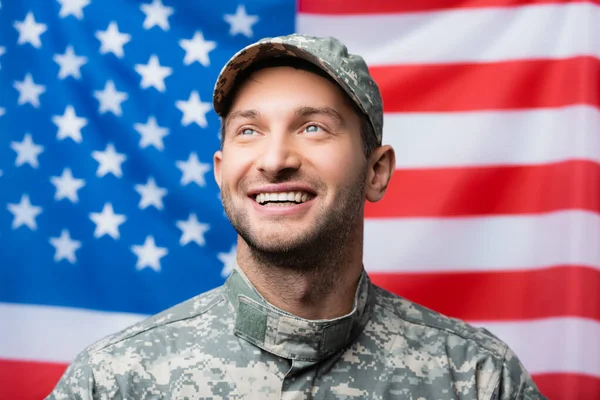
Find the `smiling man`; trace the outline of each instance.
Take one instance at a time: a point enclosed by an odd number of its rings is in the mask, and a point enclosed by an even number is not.
[[[227,215],[238,233],[238,266],[223,286],[200,295],[95,344],[80,354],[49,397],[53,399],[165,399],[486,399],[544,399],[521,364],[506,345],[486,331],[446,317],[373,286],[363,268],[364,202],[378,202],[384,195],[395,166],[394,150],[382,142],[383,109],[380,92],[361,57],[349,54],[343,44],[334,39],[293,35],[259,41],[236,54],[224,67],[214,88],[214,109],[222,118],[222,147],[214,155],[214,171]]]

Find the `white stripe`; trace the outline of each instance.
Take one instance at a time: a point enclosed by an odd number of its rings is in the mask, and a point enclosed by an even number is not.
[[[600,268],[600,215],[592,212],[573,210],[536,215],[502,216],[458,218],[426,218],[370,219],[365,220],[365,241],[364,262],[367,269],[373,272],[409,271],[414,272],[494,270],[505,270],[532,269],[560,265],[580,265]]]
[[[534,374],[549,373],[575,373],[586,374],[600,377],[600,323],[587,319],[566,317],[537,320],[524,322],[491,322],[471,323],[474,325],[484,327],[509,345],[530,373]]]
[[[0,351],[0,358],[65,363],[71,362],[77,354],[90,344],[110,334],[115,333],[141,320],[144,316],[133,314],[94,311],[45,306],[21,305],[4,303],[0,303]]]
[[[526,165],[557,162],[573,159],[581,159],[600,162],[600,110],[587,106],[573,106],[564,108],[515,111],[456,113],[396,113],[385,114],[383,140],[394,147],[396,154],[396,168],[431,168],[453,166],[476,166],[501,164]]]
[[[510,8],[490,8],[382,15],[326,15],[298,14],[296,22],[297,32],[321,36],[335,36],[345,43],[350,52],[362,55],[369,65],[409,64],[414,63],[485,62],[513,59],[542,58],[562,58],[580,55],[592,55],[600,58],[600,23],[600,7],[589,3],[579,3],[526,6]]]
[[[90,344],[107,335],[118,331],[142,319],[145,316],[119,313],[98,312],[55,307],[46,307],[0,303],[0,320],[7,323],[3,325],[0,343],[0,359],[8,359],[70,363],[77,354]],[[485,327],[508,343],[531,373],[558,372],[573,372],[600,376],[600,323],[578,318],[553,318],[555,319],[521,322],[477,322],[472,324]]]

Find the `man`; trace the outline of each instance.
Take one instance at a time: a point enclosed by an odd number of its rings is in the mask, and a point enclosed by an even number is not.
[[[223,286],[189,300],[89,347],[75,359],[49,398],[54,399],[160,399],[500,399],[539,399],[544,398],[509,347],[485,331],[443,316],[373,286],[362,267],[364,202],[382,199],[396,164],[393,148],[381,144],[383,119],[381,95],[361,57],[347,53],[345,46],[335,39],[295,35],[259,41],[233,56],[218,77],[213,98],[214,109],[222,118],[222,147],[214,156],[215,178],[220,187],[225,211],[238,233],[238,266]]]

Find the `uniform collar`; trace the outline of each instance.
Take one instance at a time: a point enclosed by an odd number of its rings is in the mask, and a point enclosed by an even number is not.
[[[347,346],[360,334],[369,320],[372,306],[371,285],[370,281],[364,270],[361,275],[355,296],[353,310],[347,315],[329,320],[307,320],[286,312],[267,302],[256,290],[239,267],[234,269],[231,275],[225,283],[225,293],[235,312],[235,324],[234,333],[239,337],[271,353],[287,359],[307,361],[319,361]]]

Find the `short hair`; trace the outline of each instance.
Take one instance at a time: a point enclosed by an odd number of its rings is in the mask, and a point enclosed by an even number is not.
[[[254,64],[240,73],[223,104],[223,110],[220,129],[221,149],[223,149],[224,138],[225,134],[225,121],[230,110],[234,96],[241,84],[247,80],[252,73],[270,67],[289,67],[310,72],[320,76],[328,80],[339,88],[347,99],[353,110],[358,115],[360,122],[360,131],[363,144],[363,150],[366,160],[375,148],[379,147],[379,143],[369,118],[348,95],[333,78],[320,68],[306,60],[294,57],[279,57],[270,59],[263,60]]]

